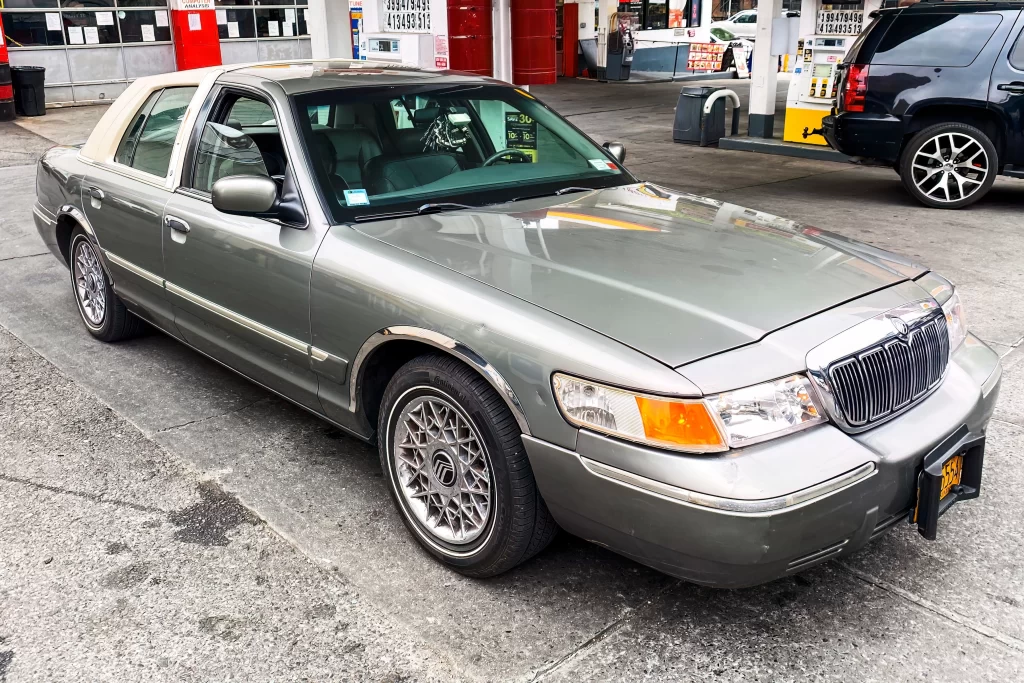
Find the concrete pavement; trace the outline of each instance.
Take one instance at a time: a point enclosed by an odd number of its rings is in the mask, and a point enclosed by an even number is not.
[[[0,257],[0,331],[0,597],[0,681],[68,679],[119,680],[326,680],[683,680],[1017,680],[1024,667],[1024,505],[1021,501],[1024,411],[1019,344],[1024,334],[1018,207],[1024,204],[1024,184],[1000,180],[989,198],[966,212],[940,212],[913,205],[891,171],[672,145],[670,113],[679,87],[574,84],[534,91],[595,138],[626,141],[629,168],[644,178],[796,218],[914,256],[956,279],[963,289],[971,327],[1005,354],[1004,390],[989,439],[982,498],[956,507],[942,520],[938,542],[928,544],[902,526],[853,557],[760,588],[720,592],[681,583],[565,535],[540,557],[500,578],[475,582],[443,570],[411,541],[387,497],[375,452],[157,333],[117,346],[93,341],[77,320],[66,271],[45,252],[31,225],[32,168],[0,169]]]

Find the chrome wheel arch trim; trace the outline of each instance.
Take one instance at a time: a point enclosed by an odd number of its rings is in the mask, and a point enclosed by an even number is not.
[[[359,397],[363,387],[363,366],[368,357],[379,347],[389,342],[401,340],[418,341],[447,352],[465,362],[487,380],[503,399],[513,414],[523,434],[531,435],[526,415],[519,400],[511,386],[498,371],[495,367],[464,343],[433,330],[411,326],[393,326],[382,329],[370,336],[361,346],[352,363],[350,373],[350,400],[349,407],[352,412],[359,410]]]
[[[99,243],[95,230],[88,219],[82,211],[73,205],[69,204],[65,204],[59,208],[53,220],[53,225],[55,229],[61,218],[67,216],[76,222],[84,231],[92,243],[98,259],[107,277],[109,283],[113,286],[114,282],[106,252]],[[68,255],[69,261],[68,266],[70,269],[70,252]]]

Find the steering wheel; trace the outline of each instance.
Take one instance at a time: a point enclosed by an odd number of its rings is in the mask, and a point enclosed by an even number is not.
[[[488,157],[481,166],[486,167],[491,165],[498,160],[507,157],[511,157],[520,159],[517,163],[527,162],[525,163],[532,163],[533,159],[532,156],[518,149],[508,148],[497,152]]]

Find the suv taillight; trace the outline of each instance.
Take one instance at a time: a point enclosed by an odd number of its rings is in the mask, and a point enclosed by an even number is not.
[[[864,112],[865,106],[869,69],[868,65],[851,64],[848,68],[843,90],[843,110],[851,112]]]

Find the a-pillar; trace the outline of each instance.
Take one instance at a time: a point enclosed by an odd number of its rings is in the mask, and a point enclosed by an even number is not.
[[[214,0],[171,0],[171,21],[177,69],[184,70],[221,65],[222,61],[218,29],[214,4]]]
[[[778,58],[771,55],[772,21],[780,16],[782,0],[759,0],[757,8],[757,19],[753,57],[752,62],[748,130],[749,137],[773,138]]]
[[[312,57],[316,59],[344,58],[351,59],[353,54],[351,24],[348,0],[308,0],[307,21],[310,33]]]

